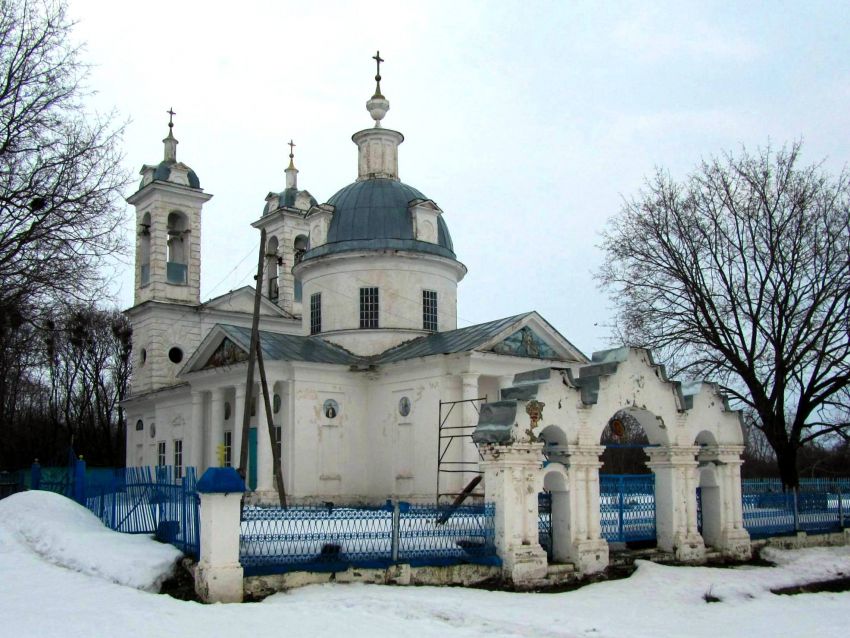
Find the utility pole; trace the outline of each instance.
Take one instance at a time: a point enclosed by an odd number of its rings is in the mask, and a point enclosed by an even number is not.
[[[261,301],[266,240],[266,231],[263,227],[261,234],[255,290],[254,305],[246,384],[246,397],[243,415],[239,465],[239,472],[243,477],[247,477],[248,455],[248,437],[253,396],[254,366],[256,361],[259,369],[261,382],[261,391],[267,418],[267,425],[272,448],[273,468],[273,473],[281,507],[286,508],[286,495],[281,470],[280,448],[278,444],[273,419],[272,407],[266,377],[259,336],[259,313]]]

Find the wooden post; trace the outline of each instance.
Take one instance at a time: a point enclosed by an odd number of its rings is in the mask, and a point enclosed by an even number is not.
[[[281,507],[286,509],[287,505],[286,500],[285,489],[281,469],[280,447],[277,442],[273,419],[273,414],[266,377],[261,346],[257,340],[256,349],[257,361],[260,375],[261,385],[269,433],[269,439],[272,446],[273,468],[273,473]]]
[[[265,254],[266,230],[262,228],[261,233],[257,274],[256,279],[252,329],[247,370],[246,389],[246,396],[243,414],[239,468],[240,476],[247,477],[248,453],[248,442],[251,406],[253,395],[253,390],[255,355],[258,350],[259,336],[259,314],[262,291],[262,280]]]

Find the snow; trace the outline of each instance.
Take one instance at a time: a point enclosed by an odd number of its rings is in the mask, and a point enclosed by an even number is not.
[[[592,637],[596,638],[689,637],[723,638],[847,636],[850,592],[781,596],[770,593],[770,589],[850,576],[850,547],[824,548],[791,551],[767,550],[764,555],[778,566],[729,569],[661,566],[641,561],[631,578],[589,585],[573,592],[554,594],[519,594],[455,588],[336,585],[313,586],[271,596],[259,604],[205,606],[150,593],[170,571],[179,552],[147,537],[124,535],[106,529],[84,509],[62,496],[30,491],[0,501],[0,634],[14,638],[94,636],[124,637],[173,635],[182,638],[255,635],[326,636],[397,638],[400,633],[417,637]],[[706,603],[706,593],[721,599],[718,603]]]

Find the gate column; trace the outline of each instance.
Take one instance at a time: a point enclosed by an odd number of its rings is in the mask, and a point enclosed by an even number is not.
[[[495,503],[495,543],[498,555],[502,559],[503,575],[517,585],[530,584],[547,577],[547,555],[539,543],[538,521],[539,517],[538,494],[541,490],[543,478],[540,469],[544,461],[542,443],[525,443],[518,442],[508,445],[480,445],[483,458],[480,464],[483,471],[486,489],[485,501]]]
[[[697,467],[696,455],[701,449],[697,446],[677,446],[675,447],[647,448],[646,451],[650,458],[648,465],[655,475],[656,526],[658,547],[663,550],[673,552],[678,560],[685,562],[705,562],[705,545],[697,527],[697,505],[696,501]]]
[[[596,573],[607,568],[609,563],[609,550],[607,542],[601,537],[599,468],[603,465],[599,459],[605,447],[596,445],[566,445],[564,460],[567,470],[568,483],[567,490],[567,511],[565,517],[557,516],[553,499],[553,535],[558,535],[560,541],[553,539],[555,548],[565,547],[567,557],[582,574]]]
[[[727,557],[738,560],[748,560],[752,554],[749,534],[744,527],[740,469],[743,462],[741,458],[744,446],[725,445],[716,447],[710,446],[700,451],[700,461],[714,463],[717,481],[717,498],[712,503],[703,493],[703,529],[707,530],[707,525],[716,532],[715,537],[709,541]]]

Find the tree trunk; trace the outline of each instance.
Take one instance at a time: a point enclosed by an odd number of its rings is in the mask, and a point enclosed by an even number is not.
[[[777,461],[781,479],[785,490],[793,489],[799,487],[799,478],[797,466],[797,454],[798,448],[792,445],[786,445],[781,448],[776,450],[777,457]]]

